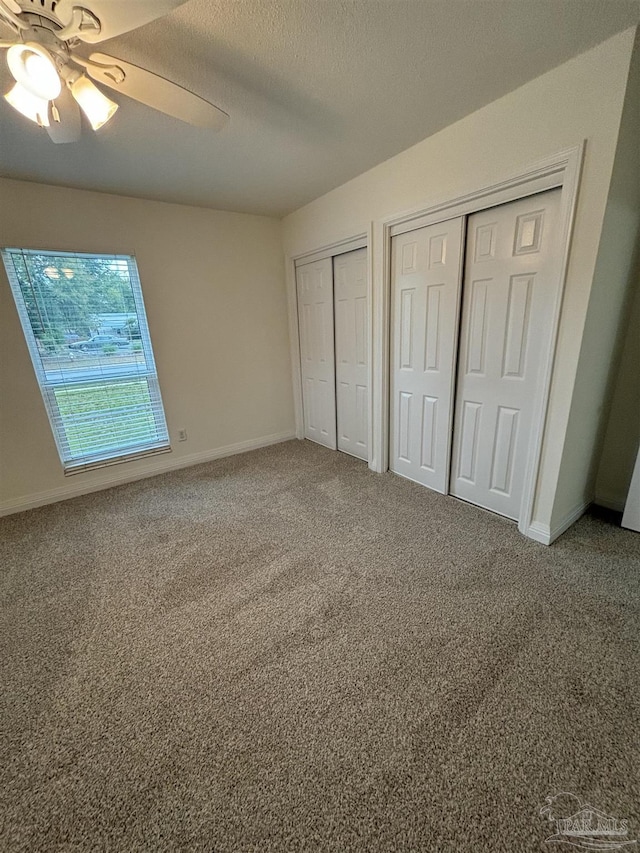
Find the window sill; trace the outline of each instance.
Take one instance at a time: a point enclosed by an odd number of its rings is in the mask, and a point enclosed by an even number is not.
[[[134,452],[127,454],[122,454],[112,458],[96,460],[97,461],[80,463],[73,465],[69,465],[64,468],[64,476],[71,476],[127,462],[135,461],[144,458],[161,454],[172,452],[171,445],[165,445],[160,447],[151,449]]]

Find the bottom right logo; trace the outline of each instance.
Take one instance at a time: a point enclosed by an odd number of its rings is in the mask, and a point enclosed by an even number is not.
[[[637,840],[629,837],[628,821],[607,814],[603,811],[585,802],[578,796],[569,792],[560,792],[546,798],[545,804],[540,810],[540,814],[546,817],[555,827],[555,833],[545,839],[546,843],[563,843],[587,850],[615,850],[630,846],[637,845]]]

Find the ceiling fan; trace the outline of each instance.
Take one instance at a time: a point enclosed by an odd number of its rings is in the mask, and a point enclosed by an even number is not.
[[[96,131],[109,121],[118,107],[91,80],[99,83],[164,113],[196,126],[220,130],[230,117],[222,110],[195,94],[147,70],[102,53],[92,53],[88,59],[75,51],[82,43],[96,44],[137,28],[167,14],[187,0],[0,0],[0,22],[13,30],[14,40],[0,40],[0,48],[7,48],[7,63],[16,83],[4,97],[13,108],[46,130],[53,142],[66,143],[76,141],[81,134],[80,108]]]

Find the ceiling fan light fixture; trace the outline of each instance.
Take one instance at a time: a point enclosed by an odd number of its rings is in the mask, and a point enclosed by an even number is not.
[[[34,95],[27,89],[17,82],[9,92],[4,96],[6,101],[15,109],[27,118],[41,126],[49,127],[48,108],[48,101]]]
[[[86,76],[82,75],[69,84],[70,91],[89,121],[94,131],[96,131],[107,123],[118,109],[118,105],[103,94]]]
[[[30,43],[12,45],[7,51],[7,62],[13,78],[33,95],[44,100],[52,100],[59,96],[61,89],[61,81],[55,64],[49,52],[39,44],[30,42]]]
[[[230,120],[226,112],[193,92],[142,67],[100,52],[85,55],[81,48],[82,43],[96,44],[136,29],[167,14],[189,0],[46,0],[0,0],[0,23],[4,20],[14,32],[11,40],[0,38],[0,50],[6,50],[8,66],[16,85],[5,97],[12,106],[32,121],[44,127],[51,141],[57,144],[72,143],[80,138],[84,113],[94,131],[103,127],[114,115],[123,96],[193,126],[218,131]],[[118,94],[116,103],[102,92],[114,89]]]

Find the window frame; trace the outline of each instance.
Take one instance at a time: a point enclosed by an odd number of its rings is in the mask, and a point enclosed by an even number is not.
[[[5,269],[25,340],[48,417],[51,430],[65,475],[70,475],[172,451],[170,440],[141,285],[135,254],[101,253],[9,247],[2,247],[1,252]],[[144,367],[138,364],[136,370],[128,374],[103,375],[94,379],[67,378],[57,382],[48,378],[42,360],[42,355],[28,313],[17,272],[11,256],[16,254],[23,258],[40,255],[48,257],[93,259],[125,262],[130,284],[144,358]],[[78,389],[103,386],[132,380],[146,380],[158,441],[132,446],[130,451],[121,446],[108,456],[104,451],[75,457],[70,446],[56,394],[56,389]]]

